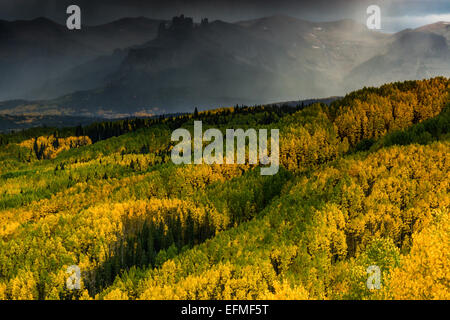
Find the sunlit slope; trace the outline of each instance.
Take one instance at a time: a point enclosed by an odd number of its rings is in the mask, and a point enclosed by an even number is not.
[[[429,80],[398,83],[356,91],[329,106],[317,104],[303,108],[247,107],[224,109],[171,118],[127,120],[59,130],[44,128],[0,137],[0,299],[60,299],[89,298],[160,299],[283,299],[448,298],[449,264],[448,250],[449,162],[449,81],[443,77]],[[193,120],[202,120],[204,127],[233,128],[280,128],[280,172],[274,176],[261,176],[258,167],[247,165],[209,165],[175,166],[170,160],[170,133],[178,127],[192,128]],[[366,267],[377,264],[382,270],[382,290],[366,290]],[[77,264],[82,272],[82,290],[72,291],[66,289],[67,268]],[[416,278],[407,278],[413,271]]]

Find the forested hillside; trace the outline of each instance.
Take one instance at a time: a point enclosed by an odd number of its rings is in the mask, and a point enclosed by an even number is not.
[[[0,136],[0,299],[450,299],[450,195],[450,79],[435,79],[387,84],[378,88],[364,88],[328,105],[318,103],[308,106],[240,106],[171,117],[121,120],[62,129],[38,128]],[[204,128],[280,129],[280,171],[274,176],[262,176],[256,165],[174,165],[170,160],[171,132],[181,127],[193,130],[193,120],[202,120]],[[66,288],[67,267],[78,265],[82,274],[80,291]],[[381,289],[366,289],[367,269],[371,264],[381,268]]]

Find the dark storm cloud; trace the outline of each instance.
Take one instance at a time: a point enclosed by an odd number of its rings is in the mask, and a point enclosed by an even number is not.
[[[71,4],[77,4],[82,8],[83,22],[89,24],[98,24],[129,16],[142,16],[168,19],[175,15],[183,13],[193,17],[197,20],[203,17],[208,17],[212,20],[217,19],[228,21],[235,21],[277,14],[286,14],[299,18],[322,21],[349,18],[363,22],[365,18],[365,10],[369,4],[378,4],[382,9],[383,14],[391,24],[398,24],[397,29],[404,23],[421,17],[434,16],[437,20],[439,15],[450,14],[450,1],[446,0],[294,0],[0,0],[0,19],[14,20],[21,19],[29,19],[44,15],[61,23],[66,19],[65,8]]]

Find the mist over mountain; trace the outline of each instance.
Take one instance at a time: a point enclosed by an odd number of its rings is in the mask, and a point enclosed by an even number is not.
[[[415,31],[424,32],[429,32],[440,35],[444,36],[447,40],[449,43],[450,41],[450,22],[446,22],[442,21],[432,24],[428,25],[415,29]]]
[[[361,87],[394,81],[426,78],[439,75],[450,76],[449,35],[449,24],[444,22],[394,34],[386,34],[368,30],[365,26],[351,20],[328,22],[311,22],[280,15],[260,19],[229,23],[221,21],[194,23],[192,19],[182,16],[166,22],[144,19],[125,19],[106,25],[87,28],[81,33],[64,31],[65,27],[41,19],[25,22],[1,23],[0,31],[0,47],[5,49],[0,56],[0,65],[8,70],[9,77],[0,78],[0,99],[25,98],[34,102],[22,101],[0,103],[0,114],[52,114],[114,117],[192,111],[194,107],[202,109],[239,104],[257,104],[341,95]],[[33,29],[33,41],[24,36]],[[37,24],[39,28],[32,28],[27,24]],[[3,25],[9,26],[9,34]]]
[[[45,18],[40,18],[28,21],[0,21],[0,71],[0,100],[23,98],[33,99],[40,98],[53,98],[59,94],[68,92],[44,86],[48,82],[49,84],[70,81],[72,74],[71,69],[80,66],[101,56],[113,54],[115,50],[127,48],[134,45],[142,43],[155,36],[160,21],[143,18],[132,18],[122,19],[108,24],[91,27],[87,26],[76,32],[70,31],[65,27]],[[90,79],[85,79],[71,86],[66,86],[67,90],[82,89],[77,87]],[[93,73],[101,69],[105,62],[98,60],[98,65],[91,69]],[[46,90],[42,90],[43,86]]]
[[[450,53],[448,40],[441,33],[442,28],[437,30],[435,25],[412,31],[404,31],[395,36],[395,41],[389,45],[388,50],[385,54],[376,56],[358,66],[349,73],[345,80],[348,89],[352,89],[359,84],[363,83],[367,86],[378,86],[384,83],[389,82],[401,81],[407,79],[420,79],[429,78],[442,75],[447,77],[450,73]],[[427,33],[427,29],[433,31]]]

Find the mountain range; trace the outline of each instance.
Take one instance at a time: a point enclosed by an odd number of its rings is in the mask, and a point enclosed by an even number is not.
[[[75,90],[87,89],[86,84],[97,86],[91,79],[107,64],[111,70],[120,56],[124,57],[122,50],[126,50],[134,45],[141,44],[156,35],[160,21],[143,18],[127,18],[103,25],[91,27],[87,26],[76,32],[45,18],[39,18],[29,21],[6,21],[0,20],[0,73],[0,99],[27,98],[31,99],[50,98]],[[73,81],[88,66],[89,74],[83,74],[83,81]]]
[[[378,85],[388,82],[450,75],[450,23],[443,22],[390,34],[369,30],[363,25],[351,20],[328,22],[310,22],[286,16],[275,16],[233,23],[219,21],[195,23],[189,18],[181,16],[169,21],[153,20],[145,18],[127,18],[109,24],[84,28],[80,31],[69,31],[65,27],[43,18],[30,21],[0,22],[0,100],[0,114],[21,115],[25,114],[104,117],[145,116],[164,113],[189,112],[195,107],[202,109],[239,104],[248,105],[342,95],[359,87]]]

